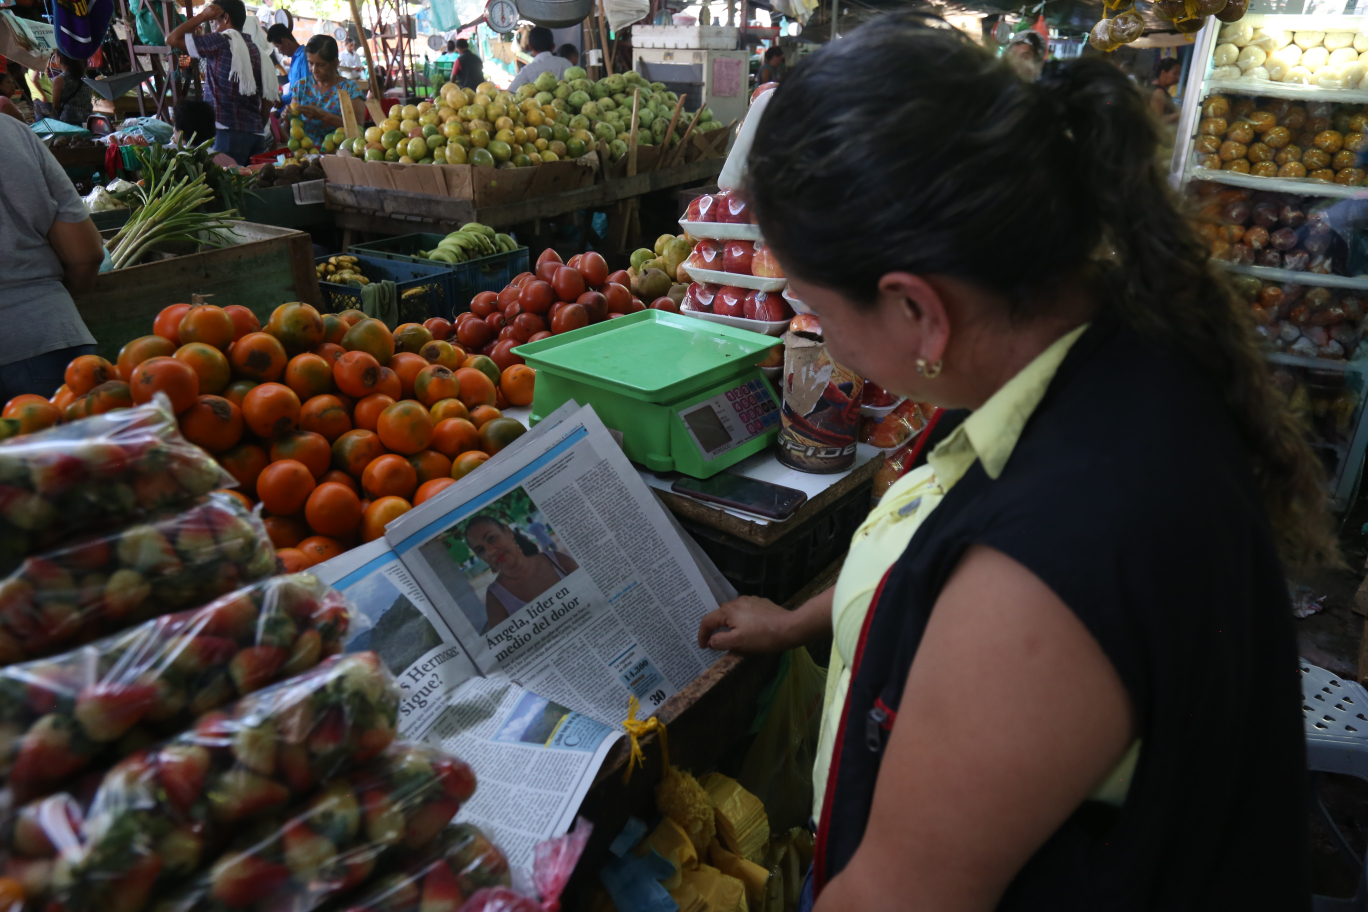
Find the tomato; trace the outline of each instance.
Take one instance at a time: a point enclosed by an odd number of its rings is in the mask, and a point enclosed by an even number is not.
[[[597,251],[589,251],[583,255],[581,262],[578,267],[588,285],[597,288],[603,285],[608,280],[609,270],[605,260]]]
[[[547,261],[536,266],[536,274],[537,278],[550,284],[555,274],[564,265],[557,262],[551,261]]]
[[[619,270],[609,274],[606,280],[607,283],[613,283],[618,284],[625,288],[630,289],[631,285],[631,278],[629,272],[625,270]]]
[[[424,321],[423,326],[430,331],[434,340],[439,341],[443,341],[447,340],[454,330],[453,324],[444,318],[440,317],[434,317]]]
[[[547,262],[553,262],[558,266],[563,265],[563,261],[554,248],[548,247],[537,257],[536,266],[540,266]]]
[[[589,322],[587,313],[581,305],[573,303],[564,306],[552,319],[551,330],[554,334],[560,334],[587,326]]]
[[[505,311],[510,307],[518,303],[523,286],[511,284],[499,292],[497,299],[497,309],[500,311]]]
[[[496,309],[500,302],[500,294],[493,292],[481,292],[472,299],[470,305],[470,312],[481,318],[486,317]]]
[[[552,279],[552,286],[558,299],[565,301],[574,301],[587,291],[584,278],[578,270],[565,266],[557,270]]]
[[[524,312],[540,315],[546,313],[556,299],[555,292],[551,284],[540,279],[528,281],[523,285],[518,298],[518,302]]]
[[[529,339],[529,342],[537,342],[552,336],[552,333],[548,332],[539,332]],[[626,316],[622,314],[610,314],[610,316]]]
[[[605,299],[607,312],[626,313],[630,312],[632,296],[628,288],[614,282],[609,282],[601,286],[601,293]]]
[[[666,295],[656,299],[651,303],[650,308],[674,313],[679,313],[679,305],[671,298]]]
[[[514,339],[520,342],[527,342],[531,336],[546,329],[546,323],[541,317],[530,313],[523,313],[516,318],[511,327],[511,333]]]
[[[480,348],[494,337],[496,328],[483,320],[468,320],[457,328],[457,337],[461,345],[468,349]],[[489,319],[496,315],[501,316],[503,315],[495,313],[489,315]]]
[[[513,366],[525,364],[524,359],[512,352],[513,348],[523,343],[517,340],[505,340],[496,344],[491,358],[502,372]],[[534,335],[549,336],[544,330]],[[531,341],[532,337],[525,341]]]
[[[527,280],[535,277],[533,272],[523,272],[511,280],[510,287],[521,287]]]
[[[595,291],[587,291],[577,298],[576,303],[585,308],[591,323],[600,322],[606,318],[609,310],[606,297],[602,293]]]
[[[497,331],[503,328],[507,323],[507,317],[502,313],[496,312],[486,317],[484,323],[492,330],[488,336],[492,339]],[[466,345],[465,347],[472,349],[480,347],[473,345]]]

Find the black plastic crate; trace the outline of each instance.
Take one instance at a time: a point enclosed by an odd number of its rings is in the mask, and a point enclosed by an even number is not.
[[[853,533],[869,514],[873,481],[861,485],[805,522],[801,528],[763,547],[677,515],[678,520],[740,594],[762,597],[783,604],[849,548]]]
[[[372,282],[387,280],[397,283],[399,323],[421,323],[432,317],[454,318],[457,299],[454,278],[450,268],[443,265],[401,261],[352,253],[348,253],[358,260],[363,275]],[[362,293],[361,287],[319,280],[324,304],[323,312],[339,313],[349,309],[361,309]],[[323,263],[336,254],[316,258],[316,263]],[[467,300],[463,309],[469,309]]]
[[[512,251],[494,254],[460,263],[447,264],[417,256],[417,252],[433,250],[447,235],[434,233],[418,233],[352,245],[349,249],[366,255],[451,269],[454,279],[455,313],[467,311],[471,300],[475,295],[485,291],[501,292],[518,274],[529,270],[530,257],[528,248],[520,247]]]

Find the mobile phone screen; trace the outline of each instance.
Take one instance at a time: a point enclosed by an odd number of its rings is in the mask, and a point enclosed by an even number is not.
[[[798,490],[725,472],[721,472],[707,479],[682,477],[672,484],[673,490],[684,495],[714,502],[763,516],[779,519],[785,518],[806,500],[807,495]]]

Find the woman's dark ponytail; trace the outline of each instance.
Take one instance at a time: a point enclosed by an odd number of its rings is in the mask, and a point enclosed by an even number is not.
[[[1059,284],[1083,280],[1100,269],[1110,287],[1098,302],[1152,340],[1186,353],[1218,386],[1245,440],[1281,553],[1290,567],[1339,563],[1321,470],[1284,398],[1275,389],[1247,311],[1208,262],[1208,252],[1176,209],[1155,161],[1156,132],[1143,96],[1114,64],[1094,59],[1048,65],[1038,84],[1027,83],[956,30],[934,17],[902,12],[881,17],[813,54],[792,72],[768,104],[749,159],[747,190],[767,240],[793,274],[861,302],[873,301],[879,278],[892,271],[955,276],[1003,296],[1012,319],[1029,320],[1049,311]]]

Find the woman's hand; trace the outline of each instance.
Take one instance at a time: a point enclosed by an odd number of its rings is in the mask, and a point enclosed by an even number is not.
[[[299,108],[299,114],[310,119],[321,120],[324,118],[327,112],[315,106],[309,105],[301,105]]]
[[[793,613],[768,600],[750,596],[742,596],[720,606],[701,621],[698,636],[699,647],[748,653],[762,653],[782,651],[796,644],[792,640]]]

